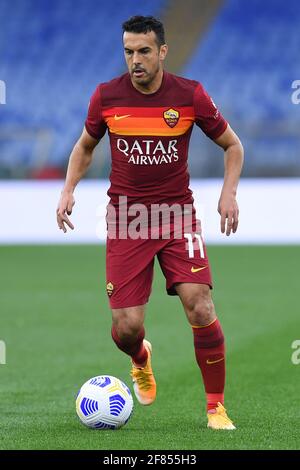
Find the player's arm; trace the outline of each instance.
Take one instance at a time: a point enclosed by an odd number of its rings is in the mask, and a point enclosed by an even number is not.
[[[235,233],[238,227],[239,210],[236,198],[237,188],[243,164],[243,147],[238,137],[228,124],[226,130],[217,138],[213,141],[225,150],[224,159],[224,181],[218,205],[218,211],[221,216],[221,232],[229,236],[231,232]]]
[[[236,232],[238,225],[238,218],[239,212],[236,197],[237,188],[243,162],[243,147],[238,137],[234,132],[221,114],[211,98],[200,83],[195,87],[194,100],[195,122],[203,131],[207,136],[224,149],[225,153],[225,166],[224,183],[218,205],[218,210],[221,216],[221,232],[229,236],[231,232]]]
[[[99,141],[88,133],[84,127],[82,134],[76,143],[71,153],[69,160],[66,178],[64,187],[62,191],[57,210],[57,223],[59,228],[65,233],[67,230],[67,226],[73,231],[74,227],[68,216],[72,213],[72,209],[75,203],[73,193],[76,186],[86,172],[92,160],[93,151]]]
[[[72,213],[72,209],[75,203],[73,193],[76,186],[80,180],[84,175],[92,160],[93,150],[104,135],[106,131],[106,124],[102,114],[102,107],[100,87],[98,85],[89,102],[88,112],[83,131],[79,139],[72,150],[69,161],[65,184],[60,199],[57,210],[57,222],[60,229],[65,233],[67,230],[67,226],[73,230],[75,228],[67,216]]]

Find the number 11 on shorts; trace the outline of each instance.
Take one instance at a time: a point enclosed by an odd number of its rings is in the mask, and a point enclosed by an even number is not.
[[[188,244],[189,258],[194,258],[194,252],[193,235],[189,233],[184,233],[184,239],[185,237],[188,241]],[[198,234],[194,234],[194,237],[198,240],[200,255],[201,258],[205,258],[203,242],[201,236]]]

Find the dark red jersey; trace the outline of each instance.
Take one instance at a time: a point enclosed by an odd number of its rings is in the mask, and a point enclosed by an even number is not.
[[[153,94],[144,94],[135,89],[131,82],[130,75],[127,73],[109,82],[98,85],[91,99],[85,126],[88,133],[96,139],[101,139],[108,128],[111,148],[112,164],[108,194],[113,205],[118,205],[118,196],[127,196],[129,205],[133,203],[142,203],[146,205],[168,203],[188,204],[193,202],[192,193],[189,187],[189,177],[187,161],[189,141],[194,123],[201,128],[206,135],[212,139],[217,139],[225,130],[228,125],[200,83],[164,72],[161,87]]]

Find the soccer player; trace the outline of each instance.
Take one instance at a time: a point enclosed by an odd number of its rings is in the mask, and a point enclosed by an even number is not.
[[[70,156],[66,179],[57,210],[57,221],[60,229],[74,228],[69,218],[74,204],[73,191],[91,162],[93,150],[107,130],[110,138],[112,164],[109,189],[108,226],[118,230],[108,230],[107,247],[107,292],[112,312],[112,337],[118,348],[131,357],[131,372],[136,396],[141,405],[150,405],[156,398],[156,384],[151,365],[152,345],[145,338],[144,322],[145,308],[151,290],[154,258],[157,257],[165,277],[167,294],[179,296],[193,333],[196,359],[201,371],[206,394],[208,428],[230,430],[235,428],[224,407],[225,361],[224,335],[211,298],[212,279],[206,250],[196,218],[187,166],[188,146],[193,124],[199,126],[206,135],[224,149],[225,173],[218,208],[221,218],[221,232],[228,236],[237,230],[239,213],[236,198],[237,188],[243,162],[243,149],[239,139],[219,111],[200,83],[173,75],[162,68],[167,51],[162,23],[153,17],[136,16],[123,23],[123,43],[128,72],[108,82],[98,85],[91,99],[84,129]],[[180,217],[174,212],[169,220],[169,236],[165,236],[165,223],[160,220],[151,229],[147,226],[150,216],[139,219],[141,237],[133,236],[129,229],[138,205],[140,212],[158,207],[183,209]],[[177,231],[178,219],[182,220],[187,213],[192,221]],[[124,207],[127,212],[124,220]]]

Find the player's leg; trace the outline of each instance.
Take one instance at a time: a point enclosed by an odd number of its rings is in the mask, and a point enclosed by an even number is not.
[[[195,356],[202,374],[206,394],[207,404],[207,411],[217,408],[219,402],[224,404],[225,368],[225,358],[224,335],[219,321],[217,318],[209,286],[204,284],[186,283],[177,283],[175,287],[183,305],[188,320],[192,328],[194,340]]]
[[[209,286],[204,284],[184,283],[179,283],[175,287],[183,305],[188,320],[192,328],[194,339],[194,344],[196,359],[201,371],[205,388],[207,401],[207,410],[216,408],[218,402],[224,403],[225,369],[225,359],[224,336],[219,321],[216,316],[214,305],[212,300]]]
[[[224,335],[219,321],[217,317],[211,295],[209,285],[189,283],[179,283],[175,287],[183,305],[188,320],[193,330],[195,354],[197,362],[201,371],[206,394],[208,418],[208,426],[217,429],[235,429],[231,421],[228,417],[224,405],[225,369],[225,352]]]
[[[188,320],[192,327],[196,359],[202,374],[207,400],[207,409],[209,417],[209,426],[214,428],[235,429],[223,409],[224,399],[225,369],[225,356],[224,337],[221,326],[216,314],[210,291],[212,282],[207,254],[201,235],[196,233],[196,236],[192,234],[181,239],[174,239],[168,242],[159,255],[159,260],[167,282],[167,290],[170,295],[179,295],[185,310]],[[218,415],[223,414],[226,422],[211,424],[211,414]],[[193,244],[191,247],[190,240]]]
[[[144,324],[144,319],[145,305],[126,308],[112,309],[112,337],[118,348],[130,356],[133,362],[143,368],[147,360],[148,355],[143,343],[145,335]]]
[[[134,390],[139,402],[145,405],[151,404],[154,400],[156,395],[156,385],[151,366],[151,358],[152,348],[150,343],[145,339],[144,320],[145,306],[150,294],[152,282],[154,257],[150,246],[146,244],[148,240],[107,240],[107,291],[112,312],[112,337],[118,348],[131,357],[132,367],[131,374],[134,384]]]
[[[156,384],[152,369],[151,363],[152,347],[150,342],[145,339],[144,318],[145,305],[135,307],[112,309],[112,338],[119,349],[131,357],[132,366],[131,373],[135,394],[139,402],[144,405],[148,405],[152,404],[156,397]]]
[[[209,286],[204,284],[184,283],[175,284],[175,288],[181,300],[188,320],[192,328],[194,340],[194,344],[196,359],[201,371],[205,388],[207,401],[207,410],[216,408],[218,402],[224,403],[225,369],[225,358],[224,337],[220,323],[216,316],[214,305],[212,300]]]

